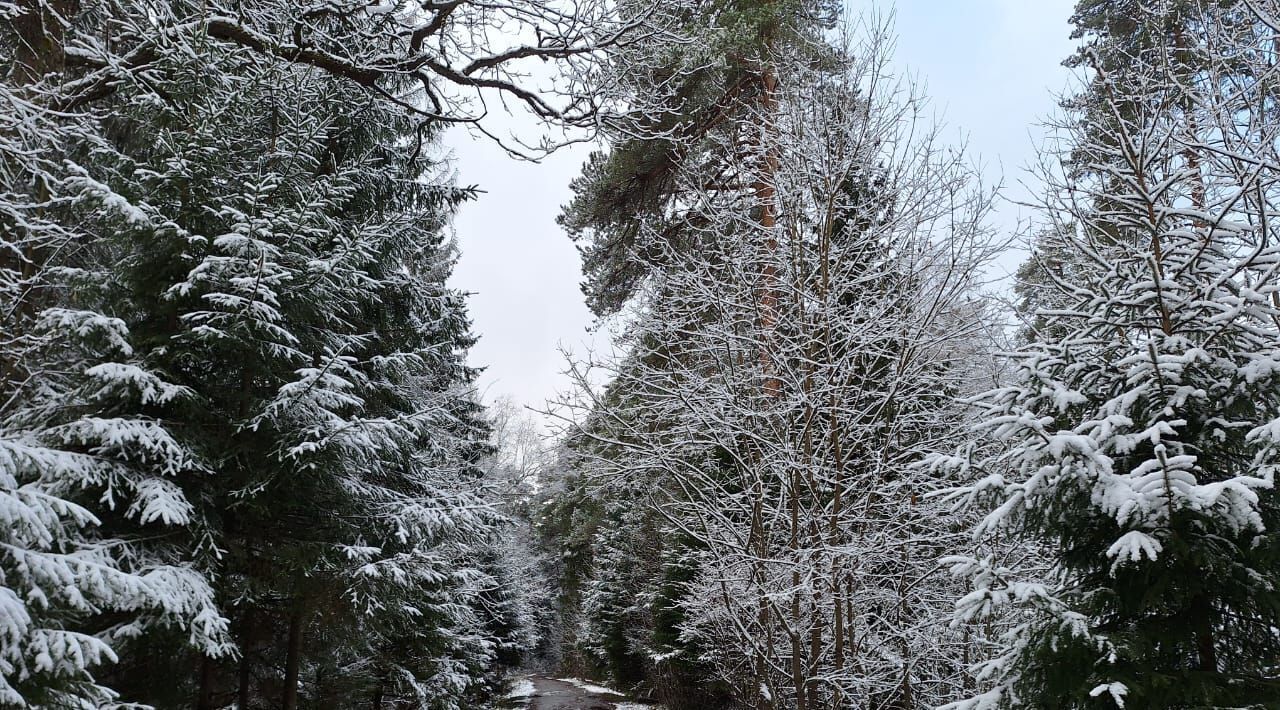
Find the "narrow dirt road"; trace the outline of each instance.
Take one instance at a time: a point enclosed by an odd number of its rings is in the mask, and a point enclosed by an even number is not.
[[[523,706],[530,710],[615,710],[617,704],[626,701],[625,697],[617,694],[597,692],[579,687],[571,683],[542,676],[533,675],[526,677],[532,685],[532,694],[520,699],[528,704]]]

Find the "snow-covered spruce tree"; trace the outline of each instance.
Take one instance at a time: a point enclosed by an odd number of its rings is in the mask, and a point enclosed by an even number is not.
[[[53,75],[66,61],[56,16],[62,3],[0,3],[0,42],[0,172],[0,705],[7,707],[97,707],[111,705],[117,693],[95,680],[97,666],[116,660],[120,643],[167,628],[192,650],[218,657],[233,653],[206,579],[186,563],[194,506],[181,487],[209,472],[159,412],[191,395],[138,356],[136,335],[112,311],[108,293],[114,253],[99,243],[100,236],[148,219],[89,173],[95,166],[121,159],[88,118],[59,115]]]
[[[149,347],[146,356],[194,393],[191,406],[175,412],[216,474],[197,490],[219,554],[208,559],[242,652],[236,665],[205,659],[197,678],[188,675],[203,707],[274,697],[287,708],[301,702],[412,702],[448,706],[475,691],[493,654],[480,613],[469,604],[482,586],[464,540],[483,540],[491,528],[483,504],[468,491],[478,479],[487,436],[467,388],[471,373],[460,360],[470,340],[461,296],[443,287],[452,259],[441,228],[462,193],[433,175],[416,141],[431,141],[432,133],[354,87],[312,68],[289,67],[216,42],[202,49],[201,62],[162,64],[169,110],[153,108],[150,93],[119,93],[122,137],[143,178],[131,200],[165,216],[164,227],[121,234],[121,309],[135,317]],[[315,633],[338,646],[309,652]]]
[[[966,631],[949,631],[950,597],[959,588],[938,569],[937,558],[965,542],[962,521],[925,495],[939,483],[910,464],[926,450],[963,432],[956,394],[974,390],[968,379],[984,322],[977,270],[990,251],[982,219],[988,200],[957,155],[943,152],[927,137],[910,137],[921,101],[886,76],[887,33],[876,27],[837,74],[794,56],[773,57],[775,103],[743,114],[742,132],[768,125],[769,190],[757,190],[759,154],[721,165],[687,166],[676,175],[684,211],[666,216],[698,249],[668,245],[639,295],[623,361],[614,365],[609,393],[597,399],[579,434],[602,448],[580,450],[593,464],[592,478],[627,490],[659,512],[658,539],[689,539],[684,556],[694,568],[674,603],[680,608],[682,642],[697,649],[742,707],[765,708],[926,707],[964,696]]]
[[[637,358],[608,364],[614,379],[595,400],[565,399],[555,411],[566,416],[582,415],[582,420],[566,429],[563,450],[548,479],[538,515],[538,528],[545,545],[558,554],[557,632],[558,652],[564,672],[604,678],[621,687],[634,688],[674,710],[727,706],[733,699],[703,657],[697,643],[681,636],[687,583],[696,572],[698,562],[687,554],[698,542],[671,527],[665,517],[670,493],[668,471],[639,463],[620,478],[614,465],[605,463],[629,460],[628,432],[639,427],[657,437],[672,422],[654,408],[645,406],[647,392],[635,389],[635,378],[617,375],[616,369],[642,372],[661,363],[660,348],[651,342]],[[701,456],[695,447],[690,455]]]
[[[1165,41],[1122,43],[1091,25],[1082,26],[1092,79],[1061,135],[1062,170],[1048,175],[1051,193],[1044,212],[1061,250],[1070,250],[1075,267],[1048,280],[1061,306],[1039,314],[1055,337],[1030,343],[1011,356],[1019,367],[1015,381],[976,400],[986,414],[980,431],[997,452],[938,460],[980,481],[961,492],[961,500],[988,512],[976,534],[1018,538],[1039,547],[1053,564],[1044,577],[1020,575],[993,557],[957,561],[957,571],[971,576],[975,589],[958,604],[959,621],[1012,612],[1016,625],[982,672],[994,686],[958,708],[1026,707],[1079,708],[1270,707],[1280,696],[1280,571],[1276,533],[1280,517],[1274,490],[1280,410],[1280,279],[1274,225],[1277,169],[1275,102],[1261,78],[1272,71],[1279,6],[1272,2],[1173,3],[1135,2],[1123,24],[1139,35],[1173,27]]]
[[[548,551],[552,564],[549,570],[555,583],[554,615],[552,631],[545,640],[543,655],[554,662],[554,668],[578,676],[588,677],[598,674],[598,669],[586,667],[586,661],[577,640],[582,622],[582,591],[591,572],[594,535],[601,520],[600,501],[591,495],[593,491],[580,471],[574,470],[568,462],[567,452],[573,443],[567,440],[559,455],[546,471],[541,490],[531,511],[533,522],[541,543]]]
[[[603,502],[602,518],[592,538],[592,572],[582,591],[583,636],[577,640],[578,648],[590,658],[596,668],[604,669],[608,677],[625,687],[635,687],[655,671],[651,662],[655,627],[653,615],[656,611],[655,591],[661,578],[661,555],[666,546],[654,543],[660,536],[653,513],[644,503],[638,504],[634,496],[616,495]]]
[[[67,692],[58,702],[101,701],[110,693],[88,682],[87,666],[125,652],[105,683],[164,706],[185,705],[200,686],[197,705],[270,698],[331,704],[334,677],[342,677],[344,700],[461,703],[493,656],[473,550],[457,540],[483,541],[492,527],[484,506],[467,494],[485,440],[459,351],[469,342],[460,297],[442,286],[450,263],[438,229],[461,194],[435,178],[417,179],[440,122],[477,120],[479,91],[504,93],[541,117],[573,122],[595,112],[580,95],[562,103],[521,86],[519,63],[541,58],[571,64],[621,40],[634,23],[601,17],[602,3],[581,3],[572,18],[541,2],[371,3],[351,0],[314,7],[271,0],[248,2],[13,0],[0,3],[0,49],[5,60],[0,362],[5,444],[4,493],[15,501],[14,555],[43,553],[62,594],[31,595],[32,576],[4,571],[3,597],[35,601],[13,611],[4,649],[3,676],[31,693]],[[242,652],[233,669],[206,582],[175,562],[193,561],[216,582]],[[99,640],[62,633],[92,614]],[[305,641],[322,625],[339,643],[320,651]],[[494,45],[495,37],[531,37],[535,46]],[[197,672],[187,647],[209,658]]]

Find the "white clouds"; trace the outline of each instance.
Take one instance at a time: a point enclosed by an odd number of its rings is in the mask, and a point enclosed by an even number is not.
[[[1027,171],[1035,159],[1035,147],[1043,140],[1043,123],[1058,111],[1058,97],[1069,84],[1070,72],[1061,64],[1074,50],[1069,22],[1075,0],[902,0],[897,6],[898,63],[927,82],[927,92],[949,129],[944,133],[966,143],[970,157],[982,166],[989,183],[1003,182],[1005,199],[993,217],[996,227],[1011,234],[1030,216],[1028,210],[1013,203],[1034,199],[1037,188]],[[996,277],[1010,275],[1024,255],[1014,250],[996,265]]]
[[[561,205],[569,199],[568,182],[576,175],[587,150],[579,148],[565,150],[537,164],[515,161],[487,140],[470,138],[456,131],[445,138],[454,144],[461,184],[476,184],[485,192],[475,201],[463,206],[455,226],[463,253],[451,284],[475,293],[470,300],[470,310],[480,342],[473,348],[471,363],[488,367],[480,386],[511,395],[524,404],[538,404],[554,392],[562,365],[556,348],[560,340],[571,346],[582,339],[591,320],[577,287],[581,277],[576,249],[555,223]]]

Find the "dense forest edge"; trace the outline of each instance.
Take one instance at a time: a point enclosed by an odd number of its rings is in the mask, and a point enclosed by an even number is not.
[[[833,0],[0,0],[0,708],[488,710],[541,706],[532,681],[622,707],[673,710],[911,710],[1280,708],[1280,237],[1280,0],[1078,0],[1072,19],[1074,89],[1063,97],[1027,182],[1037,189],[1032,221],[1013,232],[996,225],[1003,192],[943,130],[921,86],[899,70],[891,12]],[[567,389],[536,407],[481,397],[466,294],[448,283],[458,257],[451,222],[484,188],[457,184],[448,141],[463,129],[526,161],[584,141],[593,145],[558,222],[581,256],[583,298],[614,347],[566,359]],[[493,126],[504,111],[533,117],[539,136],[513,136]],[[1021,247],[1027,255],[1011,282],[998,280],[994,264]]]

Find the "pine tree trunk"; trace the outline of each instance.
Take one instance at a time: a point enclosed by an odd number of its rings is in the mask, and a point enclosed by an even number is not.
[[[285,669],[282,710],[296,710],[301,651],[303,634],[304,612],[300,602],[290,617]]]
[[[255,616],[252,610],[246,610],[243,616],[241,637],[242,641],[242,654],[239,664],[238,673],[237,710],[245,710],[249,707],[251,683],[251,655],[254,648],[256,637],[254,624]]]
[[[1193,615],[1197,622],[1196,638],[1198,669],[1205,672],[1214,673],[1218,672],[1218,663],[1214,636],[1212,608],[1208,600],[1202,598],[1195,601],[1192,606]]]
[[[197,710],[214,710],[215,663],[211,657],[202,654],[201,659],[198,694],[196,706]]]
[[[70,22],[79,11],[80,0],[16,0],[17,15],[11,19],[11,26],[16,36],[11,74],[13,83],[20,86],[31,85],[48,73],[61,69],[65,61],[65,55],[63,47],[65,29],[63,21]]]

